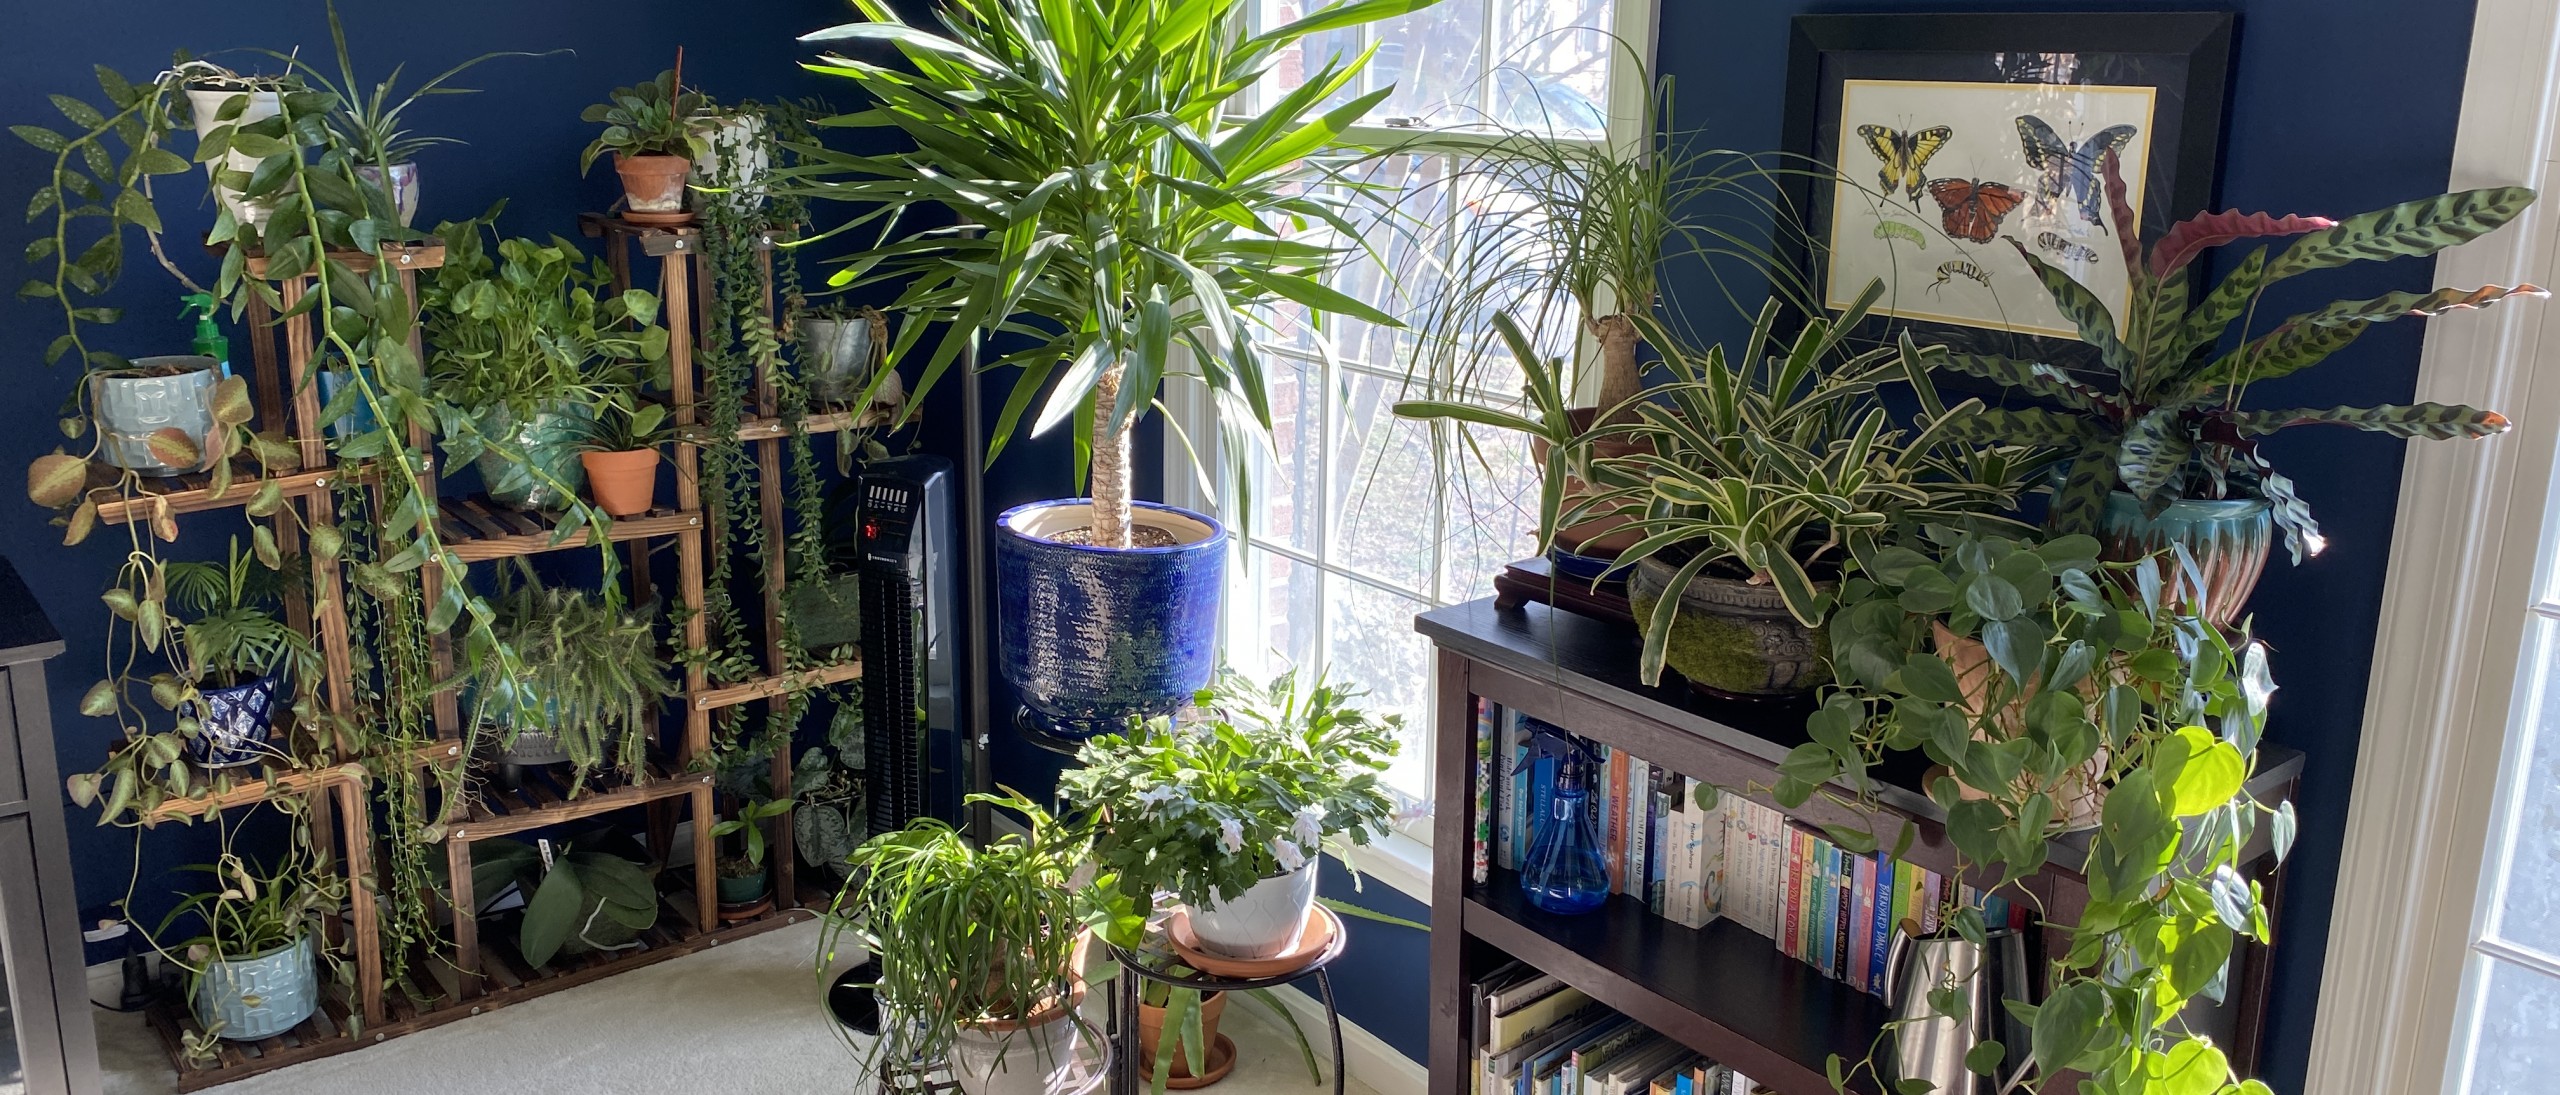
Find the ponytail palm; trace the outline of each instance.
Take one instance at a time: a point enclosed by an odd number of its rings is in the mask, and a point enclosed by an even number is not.
[[[1129,433],[1185,350],[1232,446],[1272,426],[1256,332],[1273,321],[1256,307],[1284,302],[1386,325],[1395,320],[1322,284],[1322,275],[1347,250],[1303,238],[1329,228],[1343,239],[1360,238],[1344,211],[1355,188],[1338,183],[1348,129],[1391,91],[1383,88],[1327,105],[1357,80],[1369,57],[1307,59],[1305,81],[1247,113],[1256,85],[1308,36],[1425,8],[1437,0],[1351,0],[1258,34],[1247,26],[1248,0],[946,0],[934,31],[905,23],[884,0],[853,0],[867,20],[818,31],[805,40],[894,47],[905,68],[834,54],[809,67],[856,81],[876,100],[870,109],[824,120],[825,127],[895,127],[914,141],[914,151],[862,156],[812,148],[783,184],[806,196],[870,205],[853,225],[877,227],[879,246],[853,258],[830,279],[835,285],[901,284],[896,306],[922,322],[904,323],[892,359],[903,360],[938,322],[942,332],[914,376],[913,409],[976,337],[998,330],[1030,341],[987,365],[1021,369],[999,423],[992,461],[1046,388],[1030,432],[1073,424],[1080,463],[1090,460],[1096,544],[1130,544]],[[958,226],[915,228],[905,216],[916,205],[945,209]]]

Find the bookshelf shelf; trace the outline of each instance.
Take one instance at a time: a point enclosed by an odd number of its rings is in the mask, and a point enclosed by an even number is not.
[[[1915,830],[1903,860],[1942,875],[1953,875],[1957,859],[1936,806],[1917,790],[1926,771],[1916,763],[1880,768],[1877,811],[1866,812],[1847,788],[1788,809],[1767,794],[1789,749],[1803,741],[1808,702],[1743,703],[1700,700],[1679,685],[1645,686],[1636,677],[1639,640],[1630,627],[1533,603],[1505,608],[1488,598],[1421,614],[1415,628],[1437,645],[1435,763],[1434,906],[1458,911],[1459,931],[1435,933],[1432,941],[1430,1070],[1432,1095],[1459,1095],[1476,1069],[1469,990],[1479,977],[1511,959],[1533,966],[1663,1035],[1737,1069],[1778,1095],[1819,1095],[1833,1090],[1826,1063],[1834,1053],[1851,1066],[1868,1058],[1888,1018],[1884,1001],[1824,975],[1733,918],[1689,929],[1622,895],[1587,917],[1564,917],[1538,910],[1520,893],[1517,873],[1495,867],[1484,884],[1471,883],[1477,778],[1475,703],[1498,704],[1775,810],[1802,827],[1840,826],[1879,833],[1889,845],[1905,821]],[[2270,979],[2271,950],[2249,945],[2236,953],[2228,1002],[2208,1024],[2244,1076],[2254,1070]],[[2046,869],[2003,894],[2069,924],[2086,906],[2086,838],[2055,839]],[[2267,744],[2249,788],[2263,802],[2290,799],[2304,762],[2300,752]],[[2272,869],[2263,826],[2249,855],[2273,905],[2280,901],[2282,873]],[[1998,881],[1975,874],[1964,880],[1987,890]],[[2047,928],[2047,944],[2063,940],[2062,930]]]

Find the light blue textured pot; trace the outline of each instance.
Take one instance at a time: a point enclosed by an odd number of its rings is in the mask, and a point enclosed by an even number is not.
[[[360,400],[349,411],[324,426],[324,434],[333,439],[346,439],[373,431],[377,421],[370,406]],[[369,371],[360,368],[353,370],[335,370],[322,372],[316,377],[323,407],[336,399],[341,391],[353,386],[359,373],[368,381],[374,379]]]
[[[311,1014],[318,1003],[318,980],[308,936],[281,947],[244,958],[213,961],[199,980],[195,1002],[198,1020],[226,1040],[255,1041],[288,1032]]]
[[[2138,497],[2118,490],[2110,495],[2099,530],[2105,557],[2111,561],[2131,561],[2180,545],[2193,558],[2203,580],[2204,616],[2216,624],[2227,624],[2239,615],[2261,577],[2277,534],[2270,504],[2261,499],[2174,500],[2156,516],[2146,515]]]
[[[1227,551],[1227,532],[1206,515],[1153,503],[1134,503],[1133,520],[1173,534],[1174,546],[1122,549],[1059,543],[1049,537],[1091,524],[1090,499],[1033,502],[999,515],[996,547],[1001,667],[1024,701],[1051,731],[1074,738],[1125,730],[1130,717],[1170,714],[1211,680]]]
[[[220,378],[219,363],[212,356],[170,355],[135,359],[131,368],[94,373],[89,379],[91,411],[101,436],[100,457],[111,465],[156,478],[196,470],[165,465],[149,451],[148,435],[165,428],[181,429],[201,450],[213,424],[210,400]]]
[[[198,722],[197,734],[187,741],[187,752],[197,765],[211,770],[249,766],[267,758],[283,755],[271,745],[274,713],[280,681],[269,675],[234,687],[199,689],[200,702],[193,705]]]
[[[484,450],[475,461],[487,495],[500,504],[519,509],[550,511],[562,509],[585,489],[586,477],[579,446],[593,434],[592,419],[582,409],[565,404],[536,413],[521,423],[503,405],[488,412],[480,426],[488,437],[507,439],[523,453],[523,463],[492,448]],[[550,481],[536,476],[530,468],[541,468]]]

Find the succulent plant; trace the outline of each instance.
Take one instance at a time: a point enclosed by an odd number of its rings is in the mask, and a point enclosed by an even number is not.
[[[2477,438],[2505,431],[2506,417],[2470,406],[2436,404],[2243,409],[2247,387],[2312,367],[2353,342],[2375,323],[2481,308],[2511,297],[2547,295],[2533,285],[2391,293],[2365,300],[2341,301],[2285,319],[2252,339],[2246,327],[2267,288],[2296,275],[2357,262],[2430,255],[2485,234],[2518,217],[2536,197],[2530,189],[2507,187],[2448,193],[2343,219],[2230,211],[2202,214],[2173,227],[2145,249],[2114,158],[2103,163],[2109,206],[2130,284],[2129,313],[2122,325],[2093,292],[2022,245],[2018,250],[2114,378],[2105,388],[2047,364],[1990,355],[1950,354],[1938,365],[2008,386],[2048,406],[1992,409],[1954,426],[1962,437],[2060,448],[2068,469],[2049,520],[2056,532],[2094,532],[2110,491],[2124,489],[2153,512],[2182,497],[2256,497],[2268,501],[2296,562],[2323,544],[2308,507],[2258,449],[2258,439],[2292,426],[2327,422],[2414,439]],[[2196,260],[2214,246],[2295,236],[2280,254],[2260,244],[2200,299],[2189,290]],[[2226,335],[2239,322],[2242,337],[2226,349]]]

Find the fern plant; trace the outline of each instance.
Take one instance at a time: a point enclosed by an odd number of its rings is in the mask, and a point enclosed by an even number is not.
[[[2227,211],[2192,217],[2144,248],[2113,155],[2102,166],[2111,217],[2132,291],[2122,324],[2091,291],[2014,239],[2010,240],[2113,377],[2104,387],[2045,364],[1989,355],[1950,354],[1945,367],[2002,384],[2051,406],[1992,409],[1954,427],[1960,437],[2057,447],[2071,454],[2049,521],[2056,532],[2096,532],[2110,492],[2123,489],[2152,513],[2181,498],[2259,498],[2269,503],[2295,562],[2323,545],[2309,508],[2258,449],[2259,439],[2296,425],[2332,423],[2411,439],[2482,438],[2508,429],[2506,417],[2470,406],[2438,404],[2243,409],[2248,386],[2301,372],[2349,345],[2375,323],[2482,308],[2510,297],[2546,295],[2535,285],[2390,293],[2366,300],[2342,301],[2289,317],[2252,339],[2247,332],[2265,290],[2293,276],[2356,262],[2431,255],[2488,233],[2521,215],[2536,195],[2520,186],[2473,190],[2413,201],[2341,220]],[[2281,254],[2259,245],[2199,300],[2189,290],[2196,260],[2217,245],[2298,236]],[[2233,324],[2241,325],[2241,339],[2225,348]]]
[[[284,572],[261,565],[234,537],[226,560],[170,562],[164,572],[171,599],[189,619],[183,626],[185,652],[195,682],[208,687],[231,687],[280,672],[307,678],[318,658],[307,637],[291,628],[275,613],[285,589]]]

